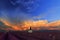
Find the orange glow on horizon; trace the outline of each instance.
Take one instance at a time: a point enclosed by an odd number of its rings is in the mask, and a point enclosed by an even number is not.
[[[50,27],[52,26],[55,27],[56,26],[60,26],[60,20],[58,21],[56,21],[48,23],[48,21],[47,20],[43,20],[33,21],[25,21],[21,24],[23,25],[17,26],[19,25],[12,25],[9,21],[5,20],[1,20],[4,24],[9,26],[9,28],[10,26],[12,30],[28,30],[30,26],[31,28],[32,26],[32,29],[40,30],[41,27],[50,29],[54,29]]]

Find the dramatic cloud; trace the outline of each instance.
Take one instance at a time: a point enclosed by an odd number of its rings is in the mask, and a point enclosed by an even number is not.
[[[30,26],[33,27],[33,28],[36,27],[37,29],[51,29],[52,30],[53,28],[57,28],[58,29],[60,24],[60,21],[58,21],[58,20],[60,20],[60,2],[55,0],[50,0],[48,1],[48,0],[45,1],[45,0],[0,0],[0,17],[1,19],[0,20],[1,20],[1,22],[3,22],[4,24],[12,28],[13,30],[26,30],[26,29],[29,29]],[[56,20],[57,20],[57,21]],[[50,22],[50,23],[49,23]]]
[[[24,21],[21,23],[17,23],[16,25],[11,23],[10,22],[6,20],[0,19],[1,20],[0,24],[1,22],[5,24],[1,24],[3,25],[7,25],[3,27],[1,25],[0,27],[3,28],[10,28],[9,31],[10,29],[15,30],[28,30],[30,27],[34,30],[60,30],[60,26],[59,28],[60,24],[60,20],[59,20],[52,22],[48,23],[48,21],[46,20],[42,20],[34,21],[32,20]]]

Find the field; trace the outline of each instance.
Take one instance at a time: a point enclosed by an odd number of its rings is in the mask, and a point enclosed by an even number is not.
[[[0,32],[0,40],[60,40],[60,31],[54,30],[55,31],[51,30],[49,31],[45,30],[41,30],[43,31],[34,31],[31,33],[30,33],[26,31],[14,31],[4,32]]]

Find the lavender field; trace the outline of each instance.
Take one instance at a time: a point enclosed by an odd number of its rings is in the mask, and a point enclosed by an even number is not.
[[[49,31],[45,30],[47,31],[34,31],[31,33],[30,33],[26,31],[14,31],[4,32],[0,32],[0,40],[60,40],[60,31],[55,31],[57,30],[53,31]]]

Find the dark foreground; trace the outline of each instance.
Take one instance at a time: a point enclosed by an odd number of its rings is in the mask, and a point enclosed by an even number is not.
[[[37,31],[30,33],[29,33],[26,31],[10,31],[8,32],[0,32],[0,40],[60,40],[60,31]]]

